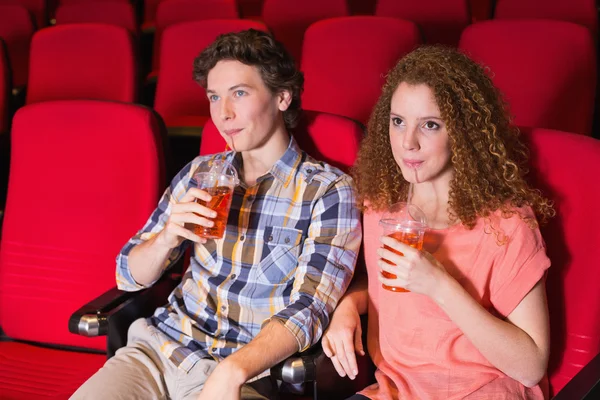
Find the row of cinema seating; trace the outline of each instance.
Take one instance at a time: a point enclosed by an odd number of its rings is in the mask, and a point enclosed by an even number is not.
[[[301,2],[278,0],[254,1],[260,12],[247,13],[243,11],[249,1],[221,0],[149,0],[144,4],[145,22],[142,28],[152,25],[155,31],[152,70],[154,76],[158,71],[162,32],[171,25],[183,22],[210,19],[236,19],[241,17],[261,20],[288,47],[296,59],[300,60],[304,31],[313,23],[323,19],[353,15],[351,8],[359,1],[333,0],[305,0]],[[481,3],[491,3],[490,0],[462,0],[422,0],[418,2],[407,0],[372,0],[372,13],[377,16],[391,17],[413,21],[418,25],[426,42],[456,45],[464,28],[473,20],[487,19],[486,11],[478,12]],[[572,22],[588,27],[593,34],[597,34],[597,13],[595,9],[595,0],[498,0],[494,18],[501,19],[530,18],[555,19]],[[140,32],[134,7],[128,0],[60,0],[52,21],[57,24],[72,23],[105,23],[124,27],[135,35]],[[47,0],[0,0],[0,6],[10,5],[13,9],[4,9],[0,14],[0,35],[5,41],[10,42],[18,37],[20,41],[30,38],[34,28],[31,18],[23,18],[21,14],[31,12],[36,14],[38,27],[46,27],[44,5]],[[13,65],[26,66],[26,52],[23,43],[9,44]],[[18,85],[24,84],[24,79],[17,79]],[[24,53],[18,57],[11,54]]]
[[[518,125],[554,129],[591,135],[596,82],[595,42],[587,29],[568,22],[544,20],[507,20],[482,22],[468,26],[462,34],[458,47],[490,68],[494,82],[505,95]],[[304,36],[304,55],[300,69],[305,73],[304,109],[338,114],[365,123],[378,96],[386,73],[398,59],[421,43],[417,27],[413,22],[386,17],[359,16],[327,19],[311,25]],[[72,24],[49,28],[36,33],[31,43],[31,58],[26,99],[27,104],[50,100],[91,99],[135,102],[139,100],[139,86],[138,65],[131,37],[123,28],[98,24]],[[265,30],[266,26],[259,22],[247,20],[208,20],[176,24],[166,29],[163,35],[160,57],[162,66],[158,77],[154,106],[172,132],[191,131],[196,135],[208,117],[208,102],[204,93],[192,79],[193,58],[219,34],[251,28]],[[6,116],[2,125],[7,126]]]
[[[122,245],[143,223],[155,205],[164,186],[165,166],[162,149],[166,132],[157,115],[145,107],[123,103],[83,100],[79,101],[51,101],[28,105],[18,111],[14,119],[10,182],[0,247],[0,325],[3,331],[0,340],[0,397],[7,399],[65,399],[105,361],[106,339],[102,337],[89,338],[70,333],[67,327],[72,313],[114,286],[114,257]],[[543,231],[552,263],[547,282],[551,315],[552,351],[549,372],[551,391],[556,395],[600,350],[600,267],[596,261],[600,256],[600,235],[594,225],[600,224],[600,214],[593,212],[600,198],[599,185],[591,185],[600,166],[600,142],[587,136],[542,129],[523,129],[532,154],[532,173],[530,179],[555,201],[557,216]],[[346,169],[354,162],[362,133],[360,125],[346,118],[328,114],[309,112],[295,134],[300,144],[313,155]],[[88,318],[109,319],[127,305],[111,297],[111,304],[97,303],[82,307]],[[200,154],[206,154],[221,150],[224,142],[210,120],[205,129]],[[333,388],[320,385],[321,399],[338,399],[356,389],[352,382],[346,380]],[[127,327],[114,323],[108,328],[102,323],[97,329],[101,334],[121,328],[121,335]],[[569,389],[568,396],[578,391],[581,381],[574,380]],[[71,331],[79,332],[81,324],[75,321]]]

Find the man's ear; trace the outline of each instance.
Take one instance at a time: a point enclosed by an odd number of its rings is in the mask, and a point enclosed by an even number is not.
[[[292,96],[290,91],[286,90],[282,90],[282,91],[278,93],[277,97],[278,101],[278,106],[279,110],[283,112],[287,110],[289,107],[292,101]]]

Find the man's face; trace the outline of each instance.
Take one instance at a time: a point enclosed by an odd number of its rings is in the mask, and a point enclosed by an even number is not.
[[[253,66],[246,65],[236,60],[224,60],[218,62],[209,72],[207,78],[207,94],[210,104],[211,118],[221,134],[231,148],[237,151],[249,151],[261,148],[266,145],[275,131],[284,127],[282,112],[287,109],[291,100],[288,92],[272,93],[264,83],[257,68]]]

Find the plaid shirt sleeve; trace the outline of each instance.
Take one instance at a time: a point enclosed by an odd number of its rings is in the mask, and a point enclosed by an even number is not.
[[[318,341],[329,322],[330,315],[349,285],[352,278],[362,237],[359,211],[356,206],[355,195],[351,178],[347,175],[343,175],[335,181],[315,203],[309,229],[294,277],[294,283],[289,305],[271,317],[280,320],[298,340],[299,351],[304,351]]]
[[[165,226],[171,212],[172,205],[177,203],[186,192],[187,190],[194,160],[180,171],[163,194],[159,202],[157,207],[140,231],[126,243],[116,258],[116,278],[117,286],[120,290],[127,291],[137,291],[153,285],[156,281],[147,286],[141,285],[134,280],[128,265],[128,255],[135,246],[150,239],[159,233]],[[182,256],[189,245],[189,241],[185,240],[177,247],[173,249],[166,262],[163,267],[163,271],[176,262]]]

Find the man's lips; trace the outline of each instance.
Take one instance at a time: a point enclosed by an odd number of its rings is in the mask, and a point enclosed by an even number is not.
[[[240,129],[227,129],[223,131],[227,136],[233,136],[237,134],[242,131],[242,128],[238,128]]]

